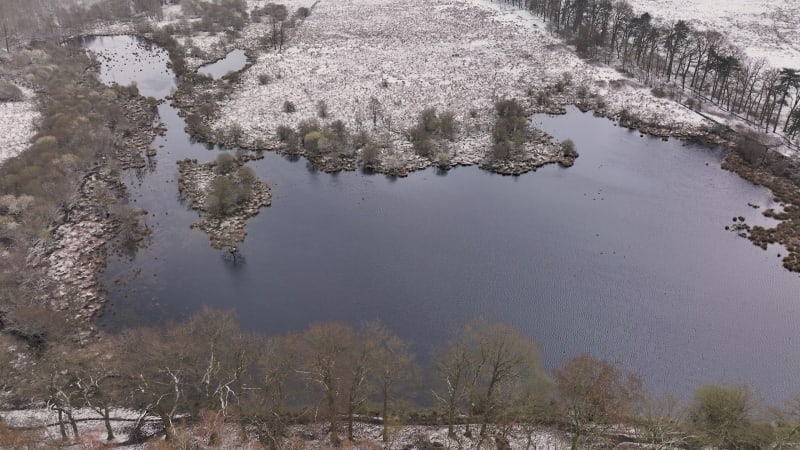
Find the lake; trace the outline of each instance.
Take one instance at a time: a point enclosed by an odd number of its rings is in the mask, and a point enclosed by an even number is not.
[[[548,370],[583,352],[618,363],[642,376],[648,389],[685,398],[704,382],[747,383],[768,402],[779,404],[800,390],[794,374],[800,371],[798,324],[800,320],[800,276],[782,269],[778,246],[763,250],[723,228],[736,216],[744,216],[751,225],[772,223],[759,212],[773,205],[769,192],[720,169],[722,150],[646,137],[570,107],[566,116],[535,116],[532,123],[560,139],[572,138],[581,155],[572,169],[549,166],[519,177],[504,177],[466,166],[442,173],[430,168],[401,179],[352,172],[330,175],[316,171],[304,159],[292,160],[274,153],[249,164],[272,188],[273,203],[248,222],[248,237],[240,247],[247,264],[232,265],[210,247],[207,235],[188,227],[198,216],[179,201],[176,161],[188,157],[210,162],[220,151],[189,140],[177,112],[165,102],[158,109],[169,131],[152,144],[159,151],[149,169],[126,175],[131,200],[148,211],[148,223],[154,231],[149,244],[132,259],[111,259],[105,277],[111,299],[99,324],[110,329],[180,319],[206,305],[236,310],[244,327],[270,334],[301,329],[314,322],[335,320],[354,325],[376,318],[413,345],[421,358],[445,343],[451,332],[478,317],[515,324],[540,344]],[[131,37],[105,37],[92,40],[87,47],[118,55],[104,63],[104,80],[134,78],[143,94],[161,98],[175,85],[163,52]],[[142,63],[122,65],[136,54],[154,68],[135,73]]]

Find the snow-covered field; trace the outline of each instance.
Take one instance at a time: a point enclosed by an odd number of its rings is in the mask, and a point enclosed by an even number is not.
[[[35,108],[33,101],[33,92],[23,87],[20,87],[25,96],[25,101],[21,102],[10,102],[6,103],[0,102],[0,163],[5,160],[18,154],[29,147],[31,137],[35,134],[34,122],[38,119],[39,115]]]
[[[657,111],[664,121],[695,127],[702,123],[700,118],[674,102],[654,99],[648,89],[633,87],[615,89],[607,82],[625,78],[614,70],[587,64],[545,31],[544,24],[524,11],[483,0],[322,0],[299,28],[284,51],[263,53],[253,67],[242,76],[242,82],[230,99],[222,103],[219,118],[213,126],[226,127],[238,122],[247,138],[273,140],[277,125],[296,126],[300,121],[317,115],[316,103],[323,100],[328,106],[329,120],[342,119],[352,130],[362,127],[376,134],[391,131],[396,138],[397,132],[413,125],[419,112],[428,107],[453,110],[462,131],[453,146],[456,155],[462,155],[464,160],[453,159],[455,163],[478,163],[489,146],[494,101],[505,97],[531,104],[537,91],[558,82],[564,72],[572,72],[573,86],[585,85],[592,94],[603,94],[610,110],[625,108],[647,119]],[[382,111],[374,129],[370,100],[374,96],[380,103]],[[298,111],[290,114],[282,111],[285,100],[294,103]],[[264,73],[271,79],[267,84],[260,83],[259,78]]]
[[[648,12],[655,17],[670,21],[685,20],[703,29],[712,29],[720,32],[749,55],[755,57],[764,57],[771,66],[778,68],[787,67],[800,69],[800,1],[794,0],[628,0],[638,13]]]

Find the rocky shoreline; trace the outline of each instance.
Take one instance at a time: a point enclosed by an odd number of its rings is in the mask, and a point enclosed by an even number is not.
[[[787,178],[778,176],[763,168],[755,167],[734,151],[729,151],[721,167],[733,172],[756,185],[764,186],[770,190],[776,201],[780,203],[783,207],[782,211],[766,210],[761,213],[765,216],[780,221],[775,227],[767,228],[758,225],[750,226],[740,222],[736,228],[741,236],[748,239],[755,245],[767,251],[769,244],[780,244],[787,250],[785,255],[780,255],[784,268],[793,272],[800,272],[800,188]],[[790,166],[795,165],[787,162]]]
[[[29,253],[26,265],[33,270],[39,270],[46,274],[47,283],[35,287],[35,296],[54,310],[72,312],[75,318],[90,326],[90,320],[100,314],[106,302],[106,292],[99,277],[105,269],[109,252],[119,250],[119,246],[111,245],[122,237],[136,244],[150,232],[138,217],[144,213],[123,204],[127,190],[120,180],[120,173],[115,166],[125,170],[145,167],[147,158],[155,154],[150,144],[156,135],[165,132],[163,125],[158,122],[154,99],[137,96],[119,100],[131,124],[124,136],[115,136],[114,159],[102,161],[87,173],[81,181],[76,198],[69,206],[61,211],[51,227],[49,237],[38,241]]]

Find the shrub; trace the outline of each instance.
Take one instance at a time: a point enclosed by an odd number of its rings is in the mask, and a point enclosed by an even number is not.
[[[356,148],[362,148],[370,142],[370,137],[368,133],[364,130],[359,130],[353,137],[353,146]]]
[[[525,141],[527,141],[529,128],[527,116],[519,103],[513,99],[504,99],[496,102],[495,107],[497,115],[492,134],[494,145],[491,152],[493,158],[507,158],[511,156],[513,151],[521,148]]]
[[[548,92],[544,90],[542,90],[537,92],[536,97],[536,101],[537,105],[541,106],[548,105],[550,102],[550,97]]]
[[[236,185],[231,178],[224,176],[217,176],[211,183],[210,189],[206,200],[205,207],[208,213],[214,216],[224,216],[233,212],[238,204],[238,198]]]
[[[282,108],[283,112],[289,113],[293,113],[296,112],[296,107],[294,103],[290,101],[286,100],[288,101],[285,101]]]
[[[445,111],[440,114],[439,120],[439,132],[442,138],[450,140],[454,139],[456,131],[455,116],[452,111]]]
[[[305,7],[299,7],[296,12],[296,16],[302,18],[306,18],[310,15],[311,11],[309,8]]]
[[[314,118],[310,118],[302,121],[298,124],[297,129],[297,133],[304,139],[307,134],[313,131],[320,131],[321,129],[318,121]]]
[[[508,159],[511,155],[511,147],[507,141],[503,141],[495,144],[491,147],[491,158],[495,160]]]
[[[259,84],[262,85],[267,85],[271,80],[270,76],[267,74],[260,74],[258,77]]]
[[[576,88],[576,97],[584,102],[589,95],[589,89],[586,85],[582,84]]]
[[[217,157],[215,161],[215,167],[214,171],[218,174],[223,175],[227,174],[233,171],[238,165],[236,159],[231,154],[227,153],[220,153]]]
[[[277,138],[282,142],[286,142],[291,136],[295,134],[294,130],[290,127],[285,125],[279,125],[276,130]]]
[[[299,139],[296,133],[292,132],[285,140],[286,146],[287,151],[291,152],[295,152],[300,149],[299,148]]]
[[[231,124],[227,130],[226,135],[229,141],[235,145],[239,145],[238,144],[243,135],[243,130],[239,124]]]
[[[561,142],[560,147],[561,152],[564,157],[573,158],[577,158],[579,155],[576,150],[574,142],[570,139],[567,139]]]
[[[319,117],[325,119],[328,115],[328,108],[326,102],[322,100],[319,100],[316,105],[318,118]]]
[[[328,125],[328,129],[332,138],[338,142],[344,144],[347,140],[349,136],[346,126],[342,120],[337,120]]]
[[[504,118],[516,117],[525,115],[523,109],[516,99],[503,99],[499,100],[495,103],[495,108],[498,116]]]
[[[430,107],[425,109],[419,114],[416,126],[406,131],[416,153],[421,156],[426,157],[431,157],[437,145],[437,138],[452,139],[455,135],[456,126],[454,113],[450,111],[446,111],[438,115],[435,107]]]
[[[595,104],[597,109],[604,109],[606,108],[606,104],[605,99],[602,95],[596,95],[595,98]]]
[[[362,162],[365,167],[373,167],[378,160],[379,154],[379,149],[377,145],[372,142],[368,142],[363,148],[361,154]]]
[[[451,160],[449,151],[444,150],[437,153],[435,158],[437,166],[443,169],[451,167]]]
[[[433,138],[429,137],[416,138],[412,143],[416,154],[423,157],[428,157],[432,156],[433,152],[436,147],[436,142]]]
[[[666,97],[666,93],[663,87],[661,86],[656,86],[651,89],[651,94],[656,97],[658,98],[662,98]]]
[[[304,148],[310,152],[315,153],[324,152],[329,150],[330,145],[330,141],[325,135],[325,134],[319,131],[312,131],[304,136],[303,142]]]
[[[418,121],[417,129],[423,131],[427,133],[434,133],[438,130],[439,122],[437,115],[436,108],[434,107],[430,107],[425,109],[419,114]]]
[[[18,87],[13,84],[9,82],[4,81],[0,81],[0,102],[18,102],[23,100],[24,98],[22,91]]]
[[[733,148],[733,150],[743,158],[747,162],[752,165],[762,162],[767,154],[767,148],[759,142],[757,135],[753,133],[744,133],[739,136]]]

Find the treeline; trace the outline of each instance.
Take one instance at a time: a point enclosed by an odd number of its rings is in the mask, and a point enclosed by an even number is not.
[[[31,42],[48,42],[54,44],[59,44],[86,31],[96,24],[107,24],[117,21],[128,21],[134,19],[162,19],[162,5],[170,3],[178,3],[178,0],[103,0],[91,2],[83,2],[74,0],[4,0],[0,4],[0,38],[4,48],[9,52],[16,48],[27,46]]]
[[[540,353],[535,343],[512,326],[479,320],[464,327],[434,352],[429,365],[422,370],[408,344],[377,323],[368,323],[357,329],[338,323],[317,323],[302,331],[269,337],[242,331],[232,313],[206,309],[185,321],[165,326],[129,329],[89,344],[67,343],[55,333],[35,346],[35,358],[0,365],[6,389],[11,390],[16,406],[45,406],[58,413],[60,430],[64,440],[80,436],[75,410],[87,407],[106,423],[107,439],[114,439],[113,409],[128,408],[142,413],[128,430],[133,442],[150,439],[144,426],[148,417],[160,418],[160,434],[169,441],[198,423],[217,423],[217,434],[210,433],[200,445],[221,445],[223,423],[235,425],[243,434],[269,448],[283,448],[290,438],[292,424],[325,423],[330,444],[335,447],[358,438],[354,423],[365,420],[382,424],[384,442],[390,442],[397,427],[411,423],[446,426],[454,439],[457,433],[503,449],[511,427],[521,427],[531,435],[543,429],[568,431],[574,449],[584,444],[601,445],[627,440],[658,447],[782,448],[797,444],[798,421],[790,416],[800,408],[758,416],[753,398],[746,388],[714,385],[700,387],[686,408],[678,408],[675,401],[650,399],[638,378],[617,366],[584,354],[567,361],[548,375],[542,367]]]
[[[775,132],[779,129],[791,139],[800,134],[800,73],[797,69],[787,68],[777,69],[768,67],[763,59],[749,58],[717,31],[696,29],[682,20],[672,23],[661,23],[648,13],[635,14],[632,6],[624,0],[505,0],[518,7],[524,8],[548,22],[551,30],[575,45],[580,56],[607,62],[617,61],[623,70],[634,74],[647,84],[672,83],[684,90],[688,89],[703,98],[767,131]],[[653,92],[663,96],[660,88]]]

